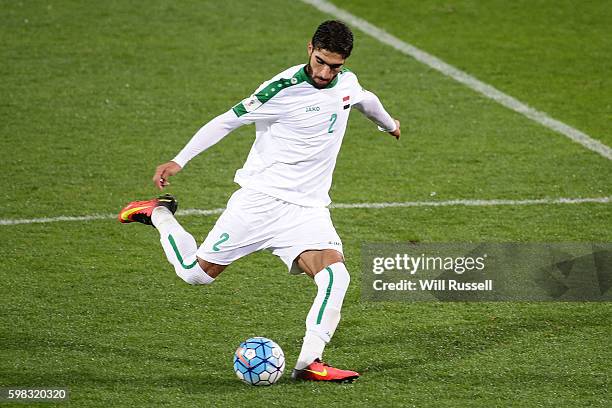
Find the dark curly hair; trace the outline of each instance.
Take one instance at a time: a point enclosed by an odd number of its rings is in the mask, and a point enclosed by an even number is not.
[[[353,34],[349,27],[343,22],[336,20],[329,20],[320,24],[314,34],[311,41],[314,48],[317,49],[322,49],[339,54],[345,59],[350,56],[353,46]]]

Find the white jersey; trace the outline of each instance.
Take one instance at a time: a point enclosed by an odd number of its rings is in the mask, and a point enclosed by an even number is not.
[[[280,199],[284,201],[308,207],[326,207],[331,201],[328,194],[337,157],[346,129],[351,107],[355,106],[378,124],[382,131],[395,131],[395,122],[384,109],[376,96],[361,87],[355,74],[346,69],[342,70],[326,88],[320,89],[315,87],[305,70],[305,65],[298,65],[284,71],[264,83],[250,96],[202,128],[198,133],[210,133],[209,141],[199,140],[197,133],[192,140],[174,160],[182,166],[194,156],[240,125],[256,123],[256,138],[244,166],[236,172],[235,181],[242,186]]]

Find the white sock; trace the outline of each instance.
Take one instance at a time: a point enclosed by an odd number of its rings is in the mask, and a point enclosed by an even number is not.
[[[326,344],[330,341],[335,331],[340,320],[340,313],[346,291],[350,282],[350,276],[344,264],[339,262],[327,267],[315,275],[314,280],[317,285],[318,289],[315,299],[306,319],[306,333],[301,351],[296,364],[296,369],[303,369],[316,359],[322,359],[322,354]]]
[[[177,221],[171,211],[161,206],[154,209],[151,216],[151,220],[153,224],[158,230],[160,234],[160,241],[169,262],[173,265],[178,276],[186,282],[193,285],[202,284],[209,284],[215,281],[199,266],[196,257],[197,245],[195,239]]]
[[[324,349],[326,345],[325,341],[315,334],[313,333],[307,332],[303,339],[303,343],[295,368],[299,370],[303,369],[315,360],[317,359],[321,360]]]

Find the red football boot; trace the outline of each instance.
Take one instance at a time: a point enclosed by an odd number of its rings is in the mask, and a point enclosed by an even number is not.
[[[166,194],[157,198],[145,201],[135,201],[130,203],[119,212],[118,220],[122,223],[126,223],[139,222],[148,225],[152,225],[151,220],[151,216],[152,212],[156,207],[163,206],[169,209],[173,214],[176,212],[178,205],[177,200],[171,194]]]
[[[296,380],[319,381],[344,382],[352,382],[358,378],[359,378],[360,374],[354,371],[338,369],[330,366],[318,359],[305,368],[300,370],[294,369],[292,373],[292,379]]]

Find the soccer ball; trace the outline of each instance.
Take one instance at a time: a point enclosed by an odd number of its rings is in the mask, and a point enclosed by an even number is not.
[[[238,347],[234,355],[233,364],[236,375],[243,381],[249,384],[258,386],[275,384],[282,375],[285,367],[285,359],[283,351],[278,344],[271,340],[264,337],[254,337],[246,340]]]

